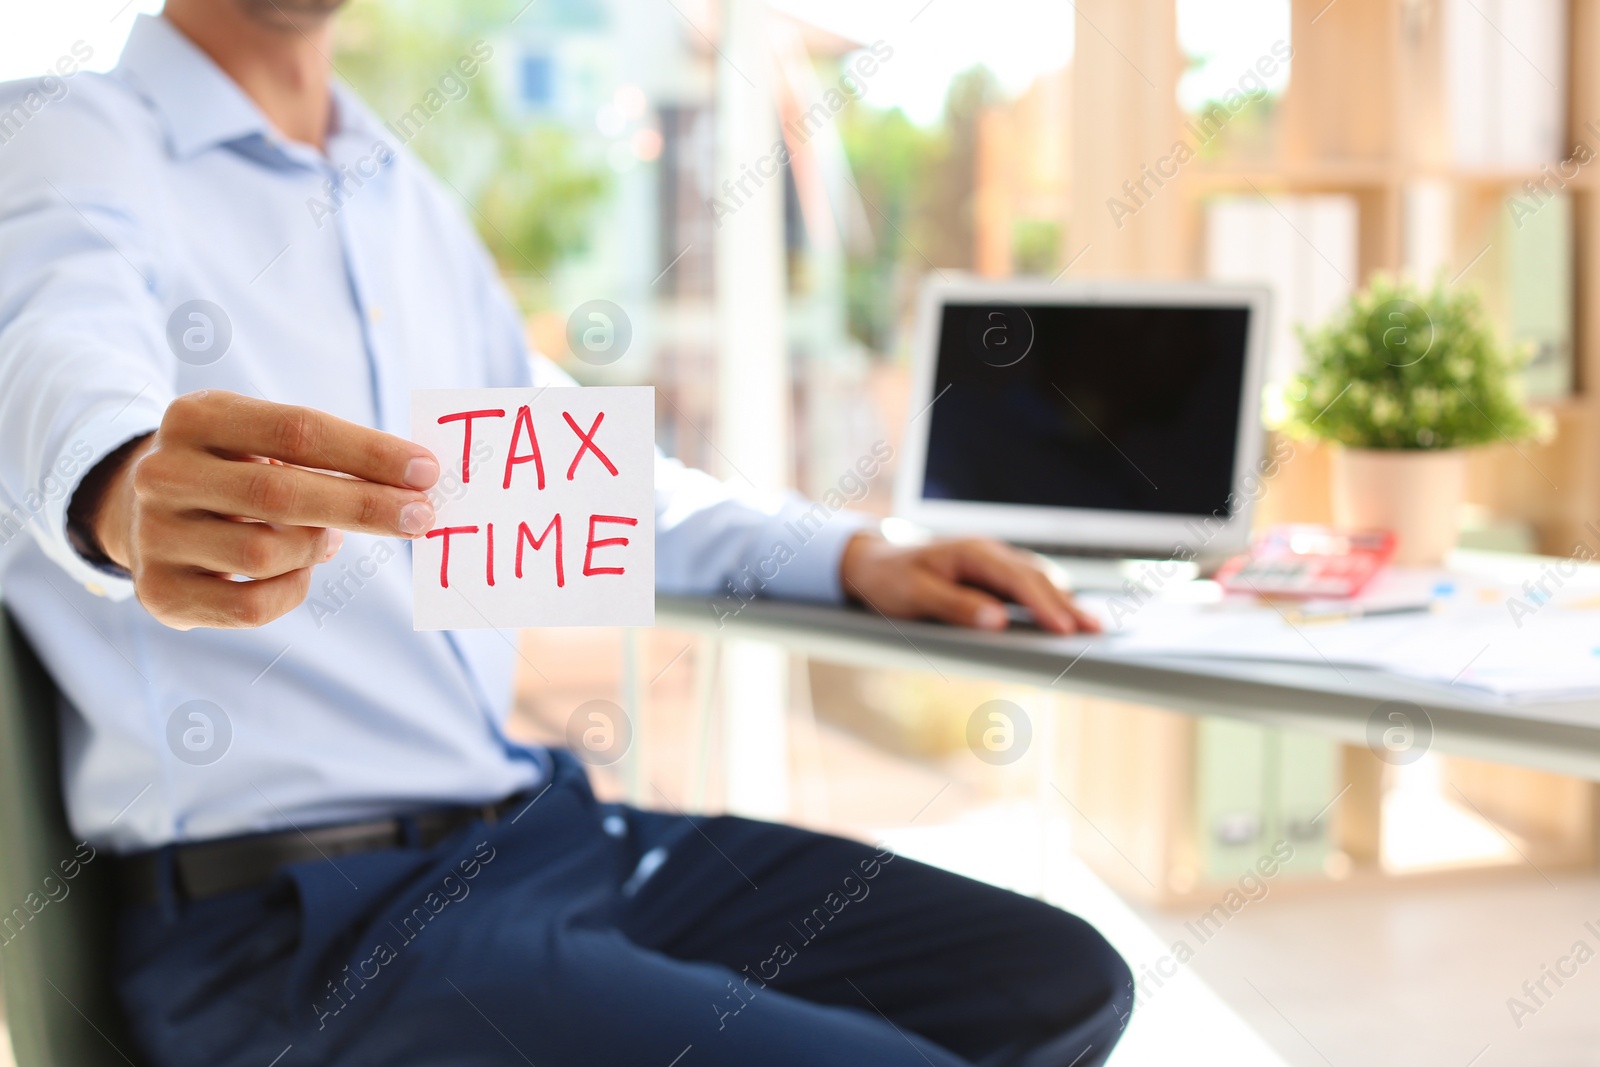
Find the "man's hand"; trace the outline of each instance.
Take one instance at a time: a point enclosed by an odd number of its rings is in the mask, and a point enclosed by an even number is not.
[[[432,527],[435,514],[424,493],[439,477],[439,464],[428,451],[406,440],[307,408],[283,405],[210,389],[181,396],[168,407],[159,430],[121,456],[119,467],[104,479],[102,493],[85,513],[100,547],[111,560],[131,572],[139,600],[156,619],[173,628],[260,626],[294,609],[307,595],[313,566],[332,558],[347,531],[416,538]]]
[[[893,618],[931,618],[986,630],[1002,630],[1008,626],[1008,613],[1001,599],[1028,607],[1041,627],[1057,633],[1100,632],[1100,622],[1074,604],[1070,595],[1056,586],[1029,554],[985,538],[942,541],[920,546],[897,546],[872,533],[861,533],[849,540],[840,563],[841,580],[846,594]]]

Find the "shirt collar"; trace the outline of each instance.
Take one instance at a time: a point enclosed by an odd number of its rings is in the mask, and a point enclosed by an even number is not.
[[[210,148],[258,137],[283,149],[289,148],[249,96],[194,43],[162,16],[140,15],[135,21],[115,71],[153,105],[166,129],[170,148],[175,158],[190,158]]]
[[[365,139],[372,138],[384,138],[386,133],[382,122],[358,96],[355,92],[336,79],[331,85],[333,107],[332,126],[329,136],[330,145],[335,138],[345,137]]]

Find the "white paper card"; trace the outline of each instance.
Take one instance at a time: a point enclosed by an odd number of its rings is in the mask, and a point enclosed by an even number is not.
[[[413,542],[414,628],[420,630],[500,627],[649,626],[654,624],[654,390],[649,387],[548,387],[544,388],[421,390],[412,393],[412,437],[435,454],[443,471],[431,496],[437,513],[433,530]]]

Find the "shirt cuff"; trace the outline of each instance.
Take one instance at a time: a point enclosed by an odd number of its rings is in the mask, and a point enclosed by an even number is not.
[[[141,405],[137,400],[119,410],[105,411],[88,419],[69,435],[53,463],[41,478],[44,505],[33,531],[46,556],[61,566],[71,579],[90,592],[120,602],[134,594],[134,583],[123,571],[87,559],[77,551],[68,532],[68,507],[84,478],[104,459],[130,441],[157,431],[164,412],[154,401]],[[56,492],[48,491],[53,482]]]
[[[874,516],[847,510],[829,513],[828,505],[801,499],[783,508],[778,518],[771,556],[755,568],[766,583],[762,595],[782,599],[842,603],[845,599],[840,577],[841,557],[848,542],[856,533],[876,528],[878,521]]]

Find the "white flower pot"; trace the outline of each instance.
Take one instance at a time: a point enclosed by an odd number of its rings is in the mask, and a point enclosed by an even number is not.
[[[1387,529],[1397,534],[1396,564],[1438,565],[1456,545],[1465,490],[1467,453],[1463,450],[1378,450],[1335,447],[1331,455],[1331,489],[1335,525],[1347,529]]]

